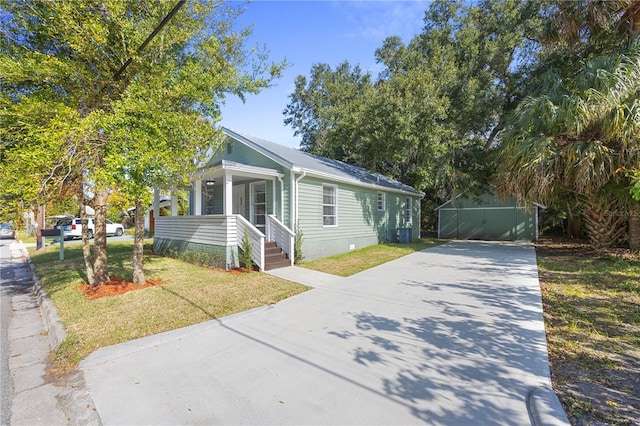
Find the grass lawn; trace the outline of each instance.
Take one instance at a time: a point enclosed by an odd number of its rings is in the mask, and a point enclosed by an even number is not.
[[[25,230],[19,230],[18,232],[17,239],[22,241],[25,244],[36,243],[36,239],[35,235],[33,235],[29,236]]]
[[[310,269],[346,277],[404,256],[414,252],[420,251],[446,242],[448,240],[430,239],[419,239],[411,243],[407,244],[390,243],[371,246],[346,253],[328,257],[308,262],[304,262],[298,266]]]
[[[553,386],[563,405],[573,425],[613,424],[618,425],[637,425],[640,420],[640,257],[627,250],[612,251],[608,253],[596,253],[584,244],[543,241],[536,246],[543,299],[545,321]]]
[[[62,373],[76,366],[79,361],[98,348],[194,324],[279,301],[307,290],[304,286],[256,272],[235,273],[205,268],[173,259],[151,255],[145,256],[145,274],[147,279],[161,280],[164,284],[133,291],[122,295],[90,300],[75,288],[86,281],[80,245],[65,246],[65,260],[60,263],[58,247],[51,247],[39,252],[31,251],[30,255],[43,288],[50,296],[58,311],[67,334],[67,338],[56,355],[53,369]],[[108,244],[110,273],[131,281],[131,264],[132,242]]]

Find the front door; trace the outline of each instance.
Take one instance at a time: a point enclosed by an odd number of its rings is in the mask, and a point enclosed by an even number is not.
[[[245,207],[245,184],[233,186],[232,195],[232,214],[241,214],[242,216],[246,216]]]
[[[259,229],[264,231],[266,220],[266,182],[263,181],[250,184],[251,192],[251,223]]]

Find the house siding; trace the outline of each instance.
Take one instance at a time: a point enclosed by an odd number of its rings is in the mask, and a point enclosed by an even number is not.
[[[306,260],[312,260],[380,243],[396,241],[397,228],[406,226],[404,219],[404,211],[407,195],[386,191],[386,204],[384,212],[377,209],[377,195],[380,191],[319,178],[305,177],[299,183],[298,194],[300,202],[298,209],[299,224],[303,232],[303,254]],[[337,187],[337,226],[323,226],[322,197],[323,184],[333,185]],[[412,197],[412,222],[413,238],[419,237],[419,197]]]
[[[275,196],[276,201],[275,212],[273,208],[273,202],[274,196],[273,189],[272,178],[266,179],[267,201],[267,210],[268,214],[274,214],[286,225],[293,229],[290,222],[290,200],[289,196],[290,186],[290,171],[271,159],[239,142],[229,137],[228,137],[217,153],[209,160],[208,165],[212,166],[218,163],[222,160],[231,161],[248,165],[276,170],[284,175],[281,181],[275,178],[277,196]],[[216,198],[215,209],[215,214],[222,214],[223,196],[222,188],[214,194]],[[248,181],[242,181],[245,185],[245,199],[250,200],[249,187],[249,183],[258,182],[261,180],[259,179]],[[245,203],[245,217],[250,218],[249,203]],[[232,148],[231,153],[227,155],[227,143],[232,143]],[[283,203],[278,202],[281,192],[284,196]]]
[[[237,239],[232,228],[227,226],[228,235],[234,234],[234,242],[221,240],[222,235],[213,235],[210,227],[223,216],[224,196],[224,182],[231,178],[233,188],[244,184],[244,217],[254,222],[252,211],[252,183],[265,182],[266,214],[273,214],[294,232],[300,230],[303,236],[302,255],[305,260],[312,260],[380,243],[398,241],[400,235],[408,235],[398,230],[410,227],[412,231],[410,237],[414,239],[420,236],[420,195],[411,188],[379,175],[373,175],[359,168],[330,160],[314,158],[298,152],[249,139],[229,137],[202,169],[198,176],[205,184],[207,179],[215,181],[211,198],[206,202],[206,192],[198,196],[203,202],[202,216],[194,216],[193,222],[163,223],[156,237],[154,247],[164,251],[187,252],[209,255],[218,260],[223,253],[226,265],[237,265]],[[337,204],[336,225],[323,226],[323,184],[335,186]],[[407,198],[411,198],[411,221],[406,221]],[[379,193],[384,194],[384,209],[378,209]],[[197,198],[192,194],[192,202]]]
[[[236,235],[235,231],[236,225],[236,220],[234,216],[170,216],[157,218],[153,246],[154,252],[168,255],[181,256],[188,259],[191,257],[200,263],[222,268],[232,268],[238,266],[238,256]]]

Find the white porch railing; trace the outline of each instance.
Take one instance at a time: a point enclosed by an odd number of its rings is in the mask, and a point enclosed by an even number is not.
[[[295,257],[294,259],[295,233],[280,221],[273,215],[267,215],[266,228],[267,241],[275,241],[278,246],[289,258],[292,266],[294,265]]]
[[[260,271],[264,271],[265,261],[265,235],[241,215],[235,215],[237,226],[237,241],[238,245],[242,250],[246,249],[242,246],[244,234],[246,229],[248,233],[250,242],[252,249],[251,255],[252,259],[260,269]]]

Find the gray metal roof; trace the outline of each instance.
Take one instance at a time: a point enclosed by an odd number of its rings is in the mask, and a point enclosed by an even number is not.
[[[305,172],[311,174],[325,175],[343,181],[351,181],[355,184],[359,183],[394,190],[414,193],[418,195],[424,195],[412,187],[378,173],[372,173],[362,168],[339,161],[317,156],[292,148],[225,128],[223,128],[224,134],[248,146],[286,168],[298,172]]]

